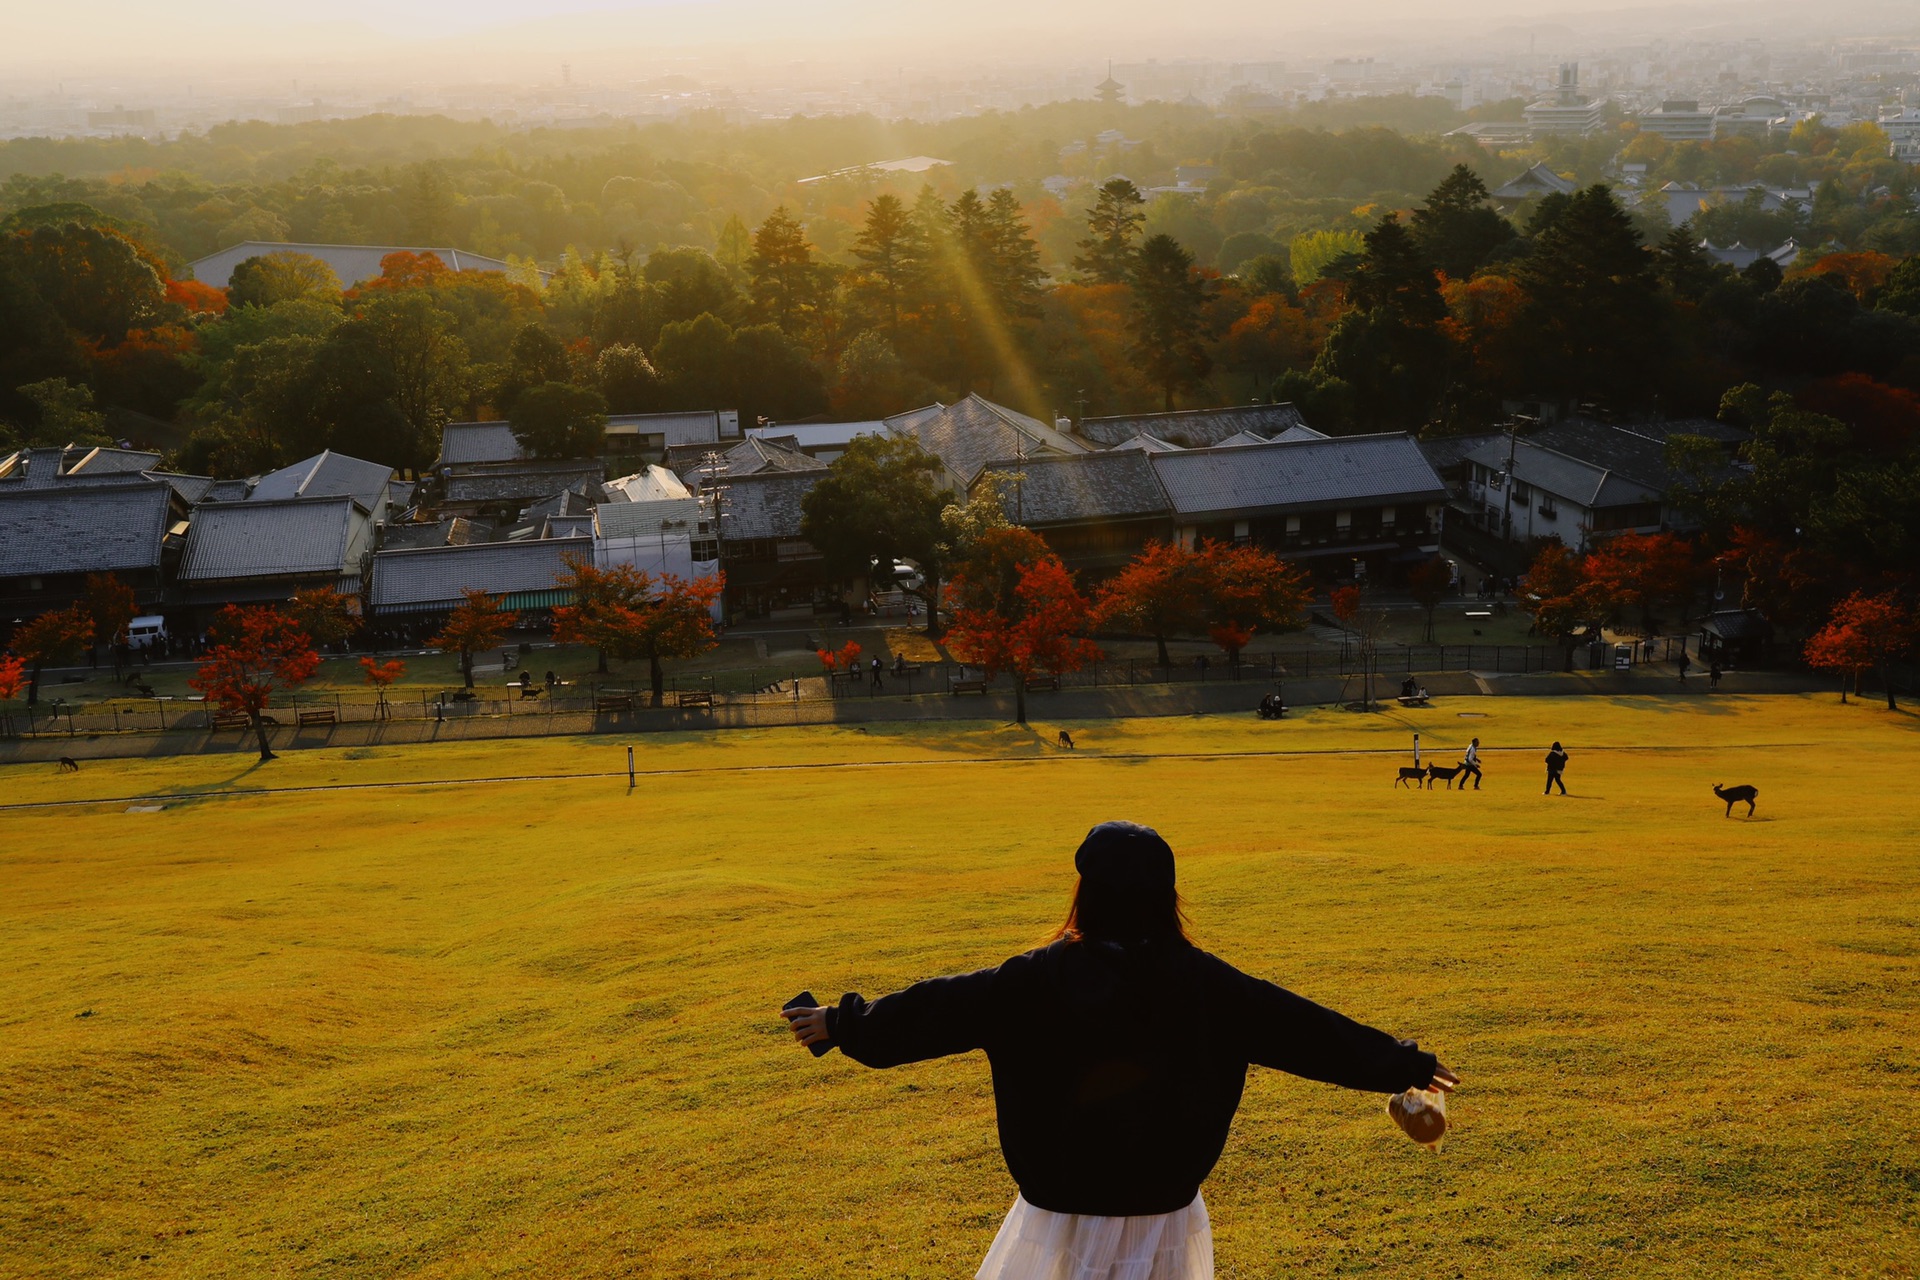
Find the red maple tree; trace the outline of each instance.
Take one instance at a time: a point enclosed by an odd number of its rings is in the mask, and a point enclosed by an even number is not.
[[[1582,568],[1590,608],[1594,616],[1617,625],[1633,613],[1641,635],[1653,634],[1668,610],[1677,610],[1682,623],[1695,597],[1699,577],[1692,544],[1672,533],[1661,532],[1648,534],[1624,533],[1607,539],[1587,556]]]
[[[357,600],[331,587],[322,586],[296,592],[289,601],[287,612],[308,636],[316,648],[323,649],[340,645],[352,633],[358,612]]]
[[[264,714],[275,693],[296,688],[314,675],[320,660],[305,632],[288,615],[268,606],[228,606],[222,609],[213,626],[213,644],[188,684],[206,695],[208,701],[226,709],[246,714],[257,736],[261,761],[273,760]]]
[[[93,624],[88,646],[104,642],[111,649],[111,659],[117,676],[120,669],[121,646],[126,642],[125,629],[137,612],[136,598],[132,589],[112,573],[97,573],[86,576],[86,592],[82,604]]]
[[[499,602],[481,588],[462,589],[464,603],[452,609],[441,631],[428,642],[442,652],[458,654],[466,688],[473,688],[474,654],[497,646],[517,620],[517,614],[503,609]]]
[[[1062,675],[1100,658],[1100,649],[1084,636],[1091,623],[1091,609],[1060,560],[1031,530],[1015,527],[983,534],[969,562],[951,583],[957,606],[948,642],[967,661],[983,668],[990,679],[1005,670],[1015,676],[1016,722],[1026,724],[1026,680],[1037,674]]]
[[[46,667],[76,660],[92,642],[95,634],[92,619],[84,605],[77,604],[64,609],[44,613],[16,631],[13,640],[13,648],[28,664],[30,675],[27,700],[30,707],[37,703],[41,675]]]
[[[1177,543],[1149,541],[1128,565],[1102,585],[1093,611],[1098,627],[1122,627],[1151,636],[1155,640],[1157,663],[1164,668],[1171,663],[1167,642],[1170,636],[1197,628],[1205,612],[1208,564],[1202,555]]]
[[[1563,544],[1552,542],[1541,547],[1529,569],[1521,607],[1532,616],[1534,630],[1541,635],[1559,642],[1563,649],[1564,671],[1572,671],[1576,637],[1588,624],[1592,615],[1592,607],[1586,588],[1582,558]]]
[[[838,650],[822,648],[816,650],[816,654],[821,662],[826,673],[830,675],[837,669],[851,672],[856,669],[862,652],[862,647],[858,642],[850,641]]]
[[[724,588],[723,577],[683,579],[669,573],[654,577],[628,564],[590,572],[577,563],[568,570],[572,580],[591,583],[591,595],[555,611],[555,638],[564,642],[590,643],[599,647],[605,657],[622,661],[647,658],[653,706],[664,701],[664,659],[695,657],[718,643],[711,610]]]
[[[1898,709],[1889,667],[1912,651],[1920,634],[1920,620],[1912,606],[1893,589],[1871,595],[1861,592],[1852,593],[1836,605],[1827,624],[1809,638],[1802,653],[1810,666],[1852,674],[1857,694],[1860,672],[1875,669],[1881,680],[1889,710]],[[1847,697],[1843,684],[1842,701]]]
[[[0,655],[0,703],[9,702],[16,698],[26,681],[24,660],[16,656]],[[0,730],[11,733],[10,712],[0,714]]]
[[[1209,624],[1208,634],[1234,664],[1241,651],[1256,633],[1295,630],[1304,624],[1312,593],[1305,573],[1273,552],[1248,544],[1209,543],[1202,549],[1204,605]]]
[[[399,658],[380,663],[373,657],[363,656],[358,660],[364,671],[367,683],[376,693],[376,717],[384,719],[390,714],[386,694],[387,689],[405,674],[405,662]]]

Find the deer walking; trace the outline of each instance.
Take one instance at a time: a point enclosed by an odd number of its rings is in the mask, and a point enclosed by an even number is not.
[[[1713,784],[1712,789],[1715,795],[1726,802],[1725,816],[1730,817],[1733,804],[1741,801],[1748,805],[1748,817],[1754,816],[1757,788],[1750,785],[1739,785],[1729,788],[1723,788],[1718,784]]]

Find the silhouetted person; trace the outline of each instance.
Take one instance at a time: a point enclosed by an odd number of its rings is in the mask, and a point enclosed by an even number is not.
[[[1709,671],[1710,691],[1716,691],[1723,674],[1722,668],[1716,659],[1710,666]]]
[[[871,675],[871,687],[875,690],[883,689],[883,665],[879,657],[875,656],[871,661],[870,671]]]
[[[1547,774],[1547,783],[1543,794],[1551,794],[1554,787],[1558,785],[1561,795],[1567,794],[1562,778],[1562,774],[1569,759],[1560,742],[1555,741],[1545,759]]]
[[[1680,681],[1684,683],[1691,665],[1691,660],[1683,646],[1676,663]]]
[[[1463,769],[1474,778],[1474,789],[1479,789],[1482,778],[1482,773],[1479,760],[1479,738],[1473,737],[1462,762]],[[1461,784],[1464,788],[1464,778]]]
[[[929,980],[870,1002],[851,992],[828,1008],[801,998],[782,1011],[797,1039],[818,1054],[836,1048],[856,1062],[880,1069],[983,1049],[992,1075],[1000,1145],[1019,1194],[976,1280],[1036,1280],[1041,1277],[1121,1280],[1212,1280],[1212,1234],[1200,1188],[1225,1146],[1252,1064],[1381,1095],[1418,1087],[1450,1092],[1459,1080],[1430,1053],[1238,970],[1195,946],[1186,936],[1171,849],[1154,831],[1129,823],[1105,823],[1091,831],[1074,858],[1079,877],[1067,919],[1049,945],[967,975]],[[851,1111],[811,1115],[799,1122],[808,1136],[872,1131],[868,1118]]]

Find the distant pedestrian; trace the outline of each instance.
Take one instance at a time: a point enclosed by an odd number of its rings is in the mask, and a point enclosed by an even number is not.
[[[1680,681],[1684,683],[1691,666],[1691,659],[1683,646],[1676,663]]]
[[[1710,691],[1717,691],[1723,672],[1722,668],[1717,660],[1710,664],[1709,673]]]
[[[1555,741],[1545,759],[1547,774],[1547,783],[1543,794],[1551,794],[1554,787],[1558,785],[1561,795],[1567,794],[1562,777],[1564,769],[1569,759],[1560,742]]]
[[[1480,784],[1483,777],[1479,759],[1479,738],[1473,737],[1462,762],[1463,769],[1474,778],[1474,789],[1480,789]],[[1464,786],[1464,778],[1461,785]]]
[[[880,691],[883,687],[883,665],[879,656],[872,657],[870,669],[872,689]]]

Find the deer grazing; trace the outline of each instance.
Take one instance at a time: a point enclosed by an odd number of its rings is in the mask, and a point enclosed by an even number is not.
[[[1733,804],[1741,801],[1748,805],[1748,816],[1753,817],[1757,795],[1757,788],[1750,785],[1739,785],[1729,788],[1723,788],[1718,784],[1713,784],[1712,789],[1715,795],[1726,802],[1726,811],[1725,816],[1730,817]]]
[[[1453,786],[1453,779],[1464,770],[1464,764],[1457,764],[1450,768],[1443,768],[1437,765],[1430,765],[1427,770],[1426,788],[1430,791],[1432,782],[1436,779],[1445,780],[1449,791]]]

